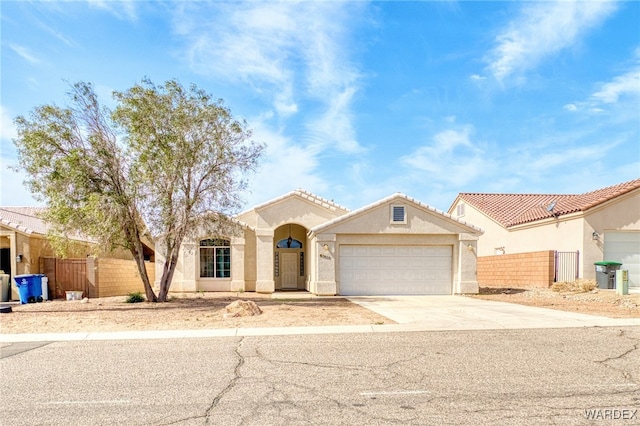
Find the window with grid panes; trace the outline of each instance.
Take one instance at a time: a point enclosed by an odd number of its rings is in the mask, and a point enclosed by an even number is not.
[[[230,241],[225,239],[206,239],[200,241],[200,277],[205,278],[230,278]]]

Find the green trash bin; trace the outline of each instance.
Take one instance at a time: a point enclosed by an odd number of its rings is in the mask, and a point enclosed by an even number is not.
[[[615,288],[615,271],[619,269],[623,264],[618,262],[612,261],[602,261],[600,262],[595,262],[596,280],[598,284],[598,288],[605,289],[611,289]]]

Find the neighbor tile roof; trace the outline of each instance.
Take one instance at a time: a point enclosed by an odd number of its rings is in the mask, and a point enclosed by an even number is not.
[[[49,229],[49,225],[38,216],[46,209],[42,207],[0,207],[0,223],[18,231],[28,234],[46,234]]]
[[[31,235],[33,234],[46,235],[51,228],[49,224],[42,219],[40,215],[45,211],[46,207],[8,207],[0,206],[0,223],[8,227],[20,232]],[[80,241],[93,242],[93,240],[80,234],[69,235],[69,238]],[[146,246],[146,240],[143,236],[143,242]],[[148,247],[153,247],[153,243]]]
[[[634,190],[640,188],[640,178],[631,181],[596,190],[582,194],[503,194],[481,193],[460,193],[459,198],[489,216],[505,227],[509,227],[548,218],[587,210]],[[551,203],[555,203],[552,211],[547,210]]]

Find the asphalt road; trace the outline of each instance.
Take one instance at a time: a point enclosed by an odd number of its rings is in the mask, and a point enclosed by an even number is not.
[[[2,343],[0,366],[1,379],[0,422],[4,425],[219,425],[398,425],[591,424],[588,415],[600,420],[615,420],[617,424],[640,424],[640,366],[640,327],[590,328],[385,333],[283,336],[227,337],[196,339]]]

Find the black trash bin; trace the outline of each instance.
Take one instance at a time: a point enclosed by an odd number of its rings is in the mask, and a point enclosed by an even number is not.
[[[611,261],[603,261],[599,262],[595,262],[596,279],[598,284],[598,288],[605,289],[611,289],[615,288],[615,271],[620,269],[622,263]]]

